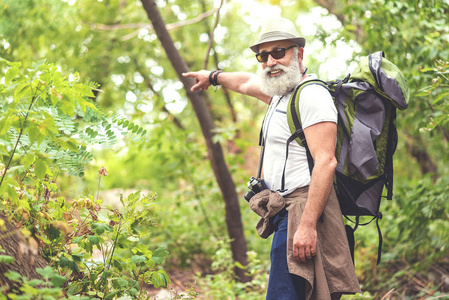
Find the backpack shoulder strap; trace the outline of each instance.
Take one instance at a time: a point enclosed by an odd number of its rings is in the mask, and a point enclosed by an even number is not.
[[[300,145],[306,147],[305,142],[305,137],[301,137],[302,133],[295,133],[298,131],[302,132],[302,126],[300,117],[299,112],[299,104],[300,94],[302,90],[307,86],[312,85],[320,85],[327,89],[328,89],[326,82],[318,79],[312,79],[299,84],[295,89],[290,98],[287,107],[287,118],[289,127],[292,134],[297,136],[295,138]]]
[[[311,174],[314,166],[314,162],[311,154],[307,145],[305,135],[303,131],[299,113],[298,102],[299,104],[300,92],[307,86],[317,84],[322,86],[328,89],[327,85],[324,81],[317,79],[314,79],[303,82],[296,87],[289,100],[287,107],[287,117],[290,130],[292,134],[288,139],[286,143],[286,153],[284,167],[282,176],[281,181],[281,187],[280,192],[285,191],[285,173],[289,150],[289,145],[293,140],[297,140],[300,145],[306,148],[306,153],[310,172]]]

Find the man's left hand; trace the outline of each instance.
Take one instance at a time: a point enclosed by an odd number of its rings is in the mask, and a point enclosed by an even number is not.
[[[312,259],[316,255],[317,249],[317,234],[316,227],[312,226],[303,226],[300,224],[294,235],[293,242],[293,254],[296,260],[304,263]]]

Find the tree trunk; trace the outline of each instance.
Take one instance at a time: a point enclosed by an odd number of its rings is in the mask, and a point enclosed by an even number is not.
[[[41,256],[37,255],[37,246],[34,250],[30,246],[18,232],[17,228],[12,225],[3,214],[0,214],[0,222],[4,221],[5,222],[4,226],[0,226],[0,248],[6,251],[0,254],[1,255],[6,255],[14,258],[14,262],[10,263],[0,263],[0,286],[4,287],[8,286],[9,291],[14,288],[18,288],[20,284],[10,281],[4,274],[9,271],[14,271],[28,278],[29,280],[34,279],[42,279],[41,275],[36,272],[36,268],[45,268],[48,264]]]
[[[170,61],[184,87],[198,119],[207,145],[209,158],[217,181],[221,190],[224,199],[226,212],[226,220],[229,236],[231,239],[231,248],[234,260],[245,266],[248,264],[247,259],[247,247],[243,230],[237,192],[229,170],[225,162],[223,152],[220,144],[212,142],[213,132],[215,126],[212,119],[211,114],[205,102],[205,94],[202,92],[190,92],[193,85],[193,79],[182,77],[182,73],[189,71],[186,64],[175,47],[157,7],[154,0],[141,0],[144,8],[162,45],[163,46]],[[251,279],[246,275],[244,270],[236,268],[236,274],[241,282],[247,282]]]

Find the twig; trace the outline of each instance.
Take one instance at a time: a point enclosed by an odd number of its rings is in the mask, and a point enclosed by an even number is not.
[[[42,93],[42,91],[40,94],[32,98],[30,104],[28,108],[27,115],[26,113],[24,121],[23,125],[24,125],[21,129],[15,145],[10,158],[6,167],[5,168],[4,172],[0,181],[0,186],[2,185],[3,181],[6,176],[6,174],[10,167],[11,163],[16,151],[22,135],[28,117],[32,107],[35,101]],[[36,86],[36,90],[35,93],[37,92],[40,85],[40,83]]]
[[[136,36],[142,28],[146,28],[150,30],[153,29],[153,25],[146,23],[133,23],[129,24],[117,24],[113,25],[97,24],[93,24],[93,27],[96,29],[108,31],[120,30],[131,29],[139,29],[131,33],[122,37],[121,40],[124,41],[128,40]],[[218,10],[214,9],[207,12],[201,14],[196,17],[191,19],[170,24],[166,25],[167,30],[171,30],[188,25],[195,24],[212,15]]]
[[[427,298],[428,300],[437,299],[445,298],[449,296],[449,294],[442,294],[444,295],[434,296],[436,297]]]
[[[209,38],[209,42],[207,52],[206,50],[206,55],[203,67],[203,69],[207,69],[207,67],[209,59],[210,52],[213,44],[214,36],[214,32],[219,22],[219,14],[224,2],[224,0],[221,0],[220,6],[219,7],[216,11],[215,22],[210,34]]]
[[[99,198],[100,185],[101,181],[101,176],[99,176],[98,181],[98,185],[96,199],[98,202]]]
[[[116,244],[117,244],[118,237],[121,229],[121,225],[123,224],[120,223],[118,228],[116,237],[114,242],[112,246],[112,250],[109,262],[107,269],[109,270],[112,263],[113,256],[115,251]]]
[[[381,298],[381,300],[385,300],[387,296],[388,296],[393,293],[395,289],[394,288],[392,289],[386,294]]]
[[[144,282],[145,277],[145,273],[144,271],[142,278],[142,282],[141,280],[139,291],[139,296],[138,296],[140,299],[141,295],[145,281]],[[139,272],[140,274],[140,271]],[[138,277],[137,278],[138,280]]]

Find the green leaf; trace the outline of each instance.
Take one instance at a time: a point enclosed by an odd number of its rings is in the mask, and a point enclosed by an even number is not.
[[[35,287],[37,285],[45,284],[43,283],[45,282],[39,279],[33,279],[29,281],[28,280],[27,284],[33,287]]]
[[[113,299],[120,291],[121,290],[116,290],[112,292],[107,295],[106,294],[105,300]]]
[[[128,290],[128,293],[135,298],[137,298],[137,295],[139,291],[135,288],[132,288]]]
[[[54,107],[55,106],[56,106],[59,101],[59,99],[56,95],[52,94],[50,94],[50,99]]]
[[[81,95],[93,98],[94,97],[95,97],[94,93],[92,92],[92,88],[84,84],[75,84],[74,87],[76,89],[81,93]]]
[[[50,245],[51,243],[52,242],[48,239],[42,236],[36,235],[37,238],[47,245]]]
[[[34,166],[34,172],[38,178],[43,179],[47,173],[47,165],[44,161],[43,159],[37,159]]]
[[[144,256],[139,255],[135,255],[131,257],[130,262],[131,264],[135,264],[136,265],[140,263],[144,262],[148,259]]]
[[[124,270],[123,269],[123,262],[120,261],[116,259],[114,259],[113,262],[114,267],[118,269],[120,271]]]
[[[37,142],[38,146],[43,140],[40,139],[38,138],[42,135],[41,134],[39,131],[38,127],[34,126],[30,128],[28,132],[30,142],[33,143],[33,142]],[[40,142],[38,141],[40,140]]]
[[[4,264],[12,263],[14,262],[14,258],[12,256],[6,255],[0,255],[0,263],[6,263]]]
[[[39,68],[45,64],[46,63],[46,59],[42,59],[44,60],[38,60],[40,61],[33,62],[32,67],[35,70]]]
[[[153,256],[152,258],[155,264],[163,264],[165,261],[165,257],[170,253],[164,248],[159,248],[154,251]]]
[[[163,287],[167,287],[168,284],[165,276],[164,275],[164,274],[157,272],[153,272],[151,278],[151,282],[154,286],[156,288]]]
[[[1,144],[0,145],[0,155],[9,155],[9,154],[5,146]]]
[[[111,232],[113,231],[113,227],[108,224],[102,223],[92,223],[91,226],[91,230],[97,234],[99,235],[103,234],[106,230],[106,232]]]
[[[140,241],[140,238],[139,238],[135,236],[130,236],[126,239],[133,242],[137,242]]]
[[[105,270],[102,275],[102,277],[107,278],[108,278],[114,273],[110,270]]]
[[[94,245],[98,245],[100,241],[98,236],[90,235],[88,235],[87,238],[90,243]]]
[[[12,125],[13,120],[12,118],[4,117],[4,118],[0,120],[0,136],[3,135],[4,135],[8,132]]]
[[[22,164],[27,168],[33,164],[35,160],[35,156],[32,154],[27,154],[26,156],[22,158]]]
[[[8,185],[7,192],[8,192],[8,196],[12,202],[12,203],[17,204],[17,203],[19,199],[17,194],[16,189],[11,186]]]
[[[61,101],[61,105],[60,108],[62,112],[66,115],[71,116],[73,116],[75,112],[75,104],[71,101],[67,101],[69,100],[65,99]]]
[[[123,288],[128,287],[128,281],[122,278],[117,278],[112,280],[114,287],[122,289]]]
[[[50,280],[56,288],[57,287],[63,287],[67,279],[61,275],[55,274],[50,278]]]
[[[22,98],[26,96],[30,96],[30,84],[27,82],[25,82],[17,88],[16,89],[14,92],[14,98],[16,103],[18,103]]]
[[[88,253],[92,254],[93,250],[93,248],[91,243],[85,243],[84,248]]]
[[[45,279],[50,279],[51,283],[56,287],[61,287],[65,284],[66,280],[66,278],[60,275],[55,273],[53,269],[49,266],[46,266],[44,269],[36,268],[36,271]]]
[[[76,273],[79,272],[79,269],[77,265],[74,261],[70,260],[63,256],[61,257],[60,258],[59,265],[64,268],[66,268],[70,269],[74,272]]]
[[[78,236],[80,237],[76,237],[72,239],[72,243],[75,244],[79,244],[83,238],[83,236]]]
[[[53,116],[48,113],[44,111],[41,112],[45,118],[44,122],[40,125],[45,125],[46,129],[49,130],[54,133],[58,133],[58,129],[56,126],[55,121]]]
[[[13,271],[9,270],[11,271],[8,271],[8,272],[4,274],[7,278],[13,281],[17,281],[23,276],[17,272]]]
[[[15,67],[10,67],[7,72],[5,78],[5,83],[7,83],[7,84],[11,82],[11,80],[15,78],[19,72],[19,68]]]

